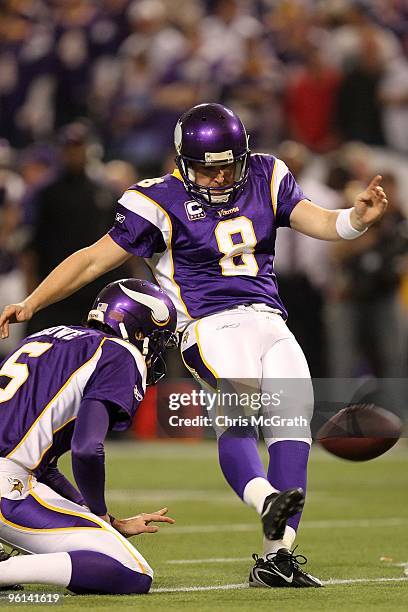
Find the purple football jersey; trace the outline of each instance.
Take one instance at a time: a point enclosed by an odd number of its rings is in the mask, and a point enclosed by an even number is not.
[[[145,259],[162,288],[169,294],[177,308],[180,330],[190,320],[221,311],[241,304],[264,303],[277,310],[286,318],[287,314],[278,293],[277,283],[273,268],[277,227],[290,225],[290,215],[297,203],[306,198],[285,164],[272,156],[257,154],[251,156],[248,182],[233,204],[215,208],[204,207],[189,195],[177,171],[163,177],[142,181],[125,192],[118,204],[115,224],[109,235],[125,250]]]
[[[145,391],[146,367],[142,356],[136,347],[125,341],[93,329],[61,325],[36,333],[22,340],[15,351],[0,365],[0,399],[2,414],[0,421],[0,456],[9,458],[38,473],[42,472],[51,460],[69,450],[76,417],[82,400],[89,399],[107,401],[116,406],[111,426],[112,430],[123,430],[129,426]]]

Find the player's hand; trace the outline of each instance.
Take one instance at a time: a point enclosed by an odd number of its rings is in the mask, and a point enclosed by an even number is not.
[[[143,513],[139,515],[125,519],[114,519],[112,526],[124,536],[129,537],[143,533],[154,533],[158,531],[159,527],[148,524],[154,522],[165,522],[170,524],[174,524],[175,520],[169,517],[165,516],[168,512],[168,508],[163,508],[153,513]]]
[[[352,210],[350,219],[351,223],[355,229],[362,231],[376,222],[382,217],[386,209],[388,203],[386,195],[380,184],[382,179],[382,175],[376,175],[371,181],[367,188],[357,196]]]
[[[12,304],[5,306],[0,316],[0,335],[1,339],[6,339],[9,335],[9,324],[11,323],[22,322],[30,320],[34,314],[34,310],[28,302],[23,301],[16,304]]]

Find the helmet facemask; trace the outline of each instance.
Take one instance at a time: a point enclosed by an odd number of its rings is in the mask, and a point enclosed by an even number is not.
[[[170,349],[174,349],[178,347],[178,337],[176,333],[166,330],[160,331],[156,330],[144,338],[136,341],[134,344],[138,347],[145,359],[147,370],[146,386],[153,385],[160,381],[166,374],[167,368],[164,356],[166,350]]]
[[[247,180],[249,168],[249,151],[235,158],[232,156],[232,152],[228,151],[231,155],[223,161],[213,162],[206,162],[181,155],[176,156],[176,163],[185,184],[187,190],[193,198],[199,201],[205,206],[209,206],[213,207],[229,205],[234,201]],[[204,168],[228,166],[233,163],[235,165],[234,170],[233,182],[227,185],[218,187],[212,186],[205,186],[196,182],[196,171],[192,165],[199,164]]]

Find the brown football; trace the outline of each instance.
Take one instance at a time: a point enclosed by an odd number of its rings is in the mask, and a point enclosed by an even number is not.
[[[402,421],[395,414],[373,404],[355,404],[342,409],[327,421],[318,431],[317,440],[327,451],[341,458],[356,461],[364,461],[372,459],[381,455],[390,449],[399,439],[403,430]]]

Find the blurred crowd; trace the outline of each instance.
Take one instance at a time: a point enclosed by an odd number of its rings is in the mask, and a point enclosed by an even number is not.
[[[314,376],[406,375],[407,362],[408,236],[406,217],[408,213],[406,158],[408,151],[408,4],[406,0],[2,0],[0,8],[0,304],[19,300],[68,254],[92,242],[111,226],[117,196],[138,179],[162,174],[173,167],[172,134],[176,120],[185,109],[202,101],[220,101],[238,112],[249,129],[251,150],[275,153],[286,161],[311,199],[332,209],[351,205],[355,193],[379,170],[391,202],[384,222],[355,243],[330,245],[282,230],[279,237],[276,266],[283,295],[291,314],[289,323],[305,350]],[[78,323],[95,291],[93,286],[33,318],[32,329],[64,320]],[[0,354],[9,351],[21,331],[14,326],[12,339],[0,344]],[[143,274],[139,268],[126,269],[113,274]]]

